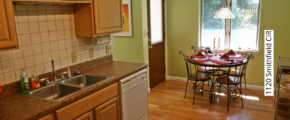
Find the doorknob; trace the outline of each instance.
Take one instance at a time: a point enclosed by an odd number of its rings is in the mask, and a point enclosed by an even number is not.
[[[150,50],[151,48],[152,50],[152,46],[148,46]]]
[[[151,40],[149,37],[148,41],[150,42]]]

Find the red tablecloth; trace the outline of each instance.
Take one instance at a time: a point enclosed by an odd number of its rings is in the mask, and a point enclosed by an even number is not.
[[[230,61],[221,61],[209,59],[202,59],[198,60],[200,59],[196,59],[194,60],[190,58],[192,57],[187,57],[188,60],[198,62],[206,62],[211,61],[217,64],[222,65],[227,64],[231,64]],[[243,61],[235,61],[232,63],[240,63]],[[241,57],[237,57],[235,58],[239,58]]]

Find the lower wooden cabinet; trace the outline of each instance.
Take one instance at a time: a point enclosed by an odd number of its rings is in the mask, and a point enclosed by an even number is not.
[[[117,106],[112,106],[118,109],[117,113],[118,111],[119,113],[119,101],[119,97],[115,97],[118,96],[118,92],[119,88],[118,87],[118,83],[115,83],[103,89],[75,102],[60,109],[55,111],[56,116],[56,120],[70,120],[78,118],[85,113],[89,111],[93,111],[96,107],[98,108],[99,105],[103,110],[104,108],[100,106],[106,106],[105,104],[113,104]],[[120,120],[118,119],[103,119],[106,120]],[[102,112],[101,112],[102,115],[105,115],[107,115]],[[112,115],[114,115],[116,114],[114,113],[110,113]],[[115,115],[120,115],[118,113]],[[116,102],[111,102],[114,101]]]
[[[53,113],[51,114],[50,114],[38,120],[55,120],[55,114]]]
[[[74,120],[94,120],[94,118],[93,111],[89,111],[91,112],[85,113],[85,114],[81,116]]]
[[[119,98],[118,96],[114,98],[101,105],[96,108],[95,109],[95,120],[120,120],[120,113],[119,102]]]

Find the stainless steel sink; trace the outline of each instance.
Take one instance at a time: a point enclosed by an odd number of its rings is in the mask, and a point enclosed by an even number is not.
[[[84,74],[85,75],[80,75],[70,78],[64,80],[56,81],[58,82],[53,82],[53,84],[48,85],[36,90],[32,91],[28,94],[23,94],[23,95],[39,99],[50,102],[57,102],[64,99],[69,97],[77,93],[94,86],[109,79],[113,78],[114,77],[100,75],[96,75]]]
[[[61,83],[66,84],[82,87],[86,87],[94,85],[102,82],[108,79],[112,78],[113,77],[98,75],[94,75],[84,74],[86,75],[81,75],[77,76],[61,81]]]
[[[78,93],[76,92],[81,90],[81,88],[79,87],[69,85],[59,84],[52,84],[47,86],[46,86],[37,90],[32,91],[28,94],[26,95],[28,96],[40,99],[47,101],[54,102],[59,101],[70,96],[71,95],[73,95],[73,93]]]

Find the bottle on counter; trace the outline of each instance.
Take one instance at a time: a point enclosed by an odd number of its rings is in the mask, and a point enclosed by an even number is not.
[[[20,74],[20,81],[22,93],[28,93],[30,91],[29,86],[29,79],[25,71],[23,70],[22,74]]]
[[[40,82],[38,77],[35,71],[34,72],[34,76],[31,81],[32,89],[35,90],[39,88],[40,86]]]

